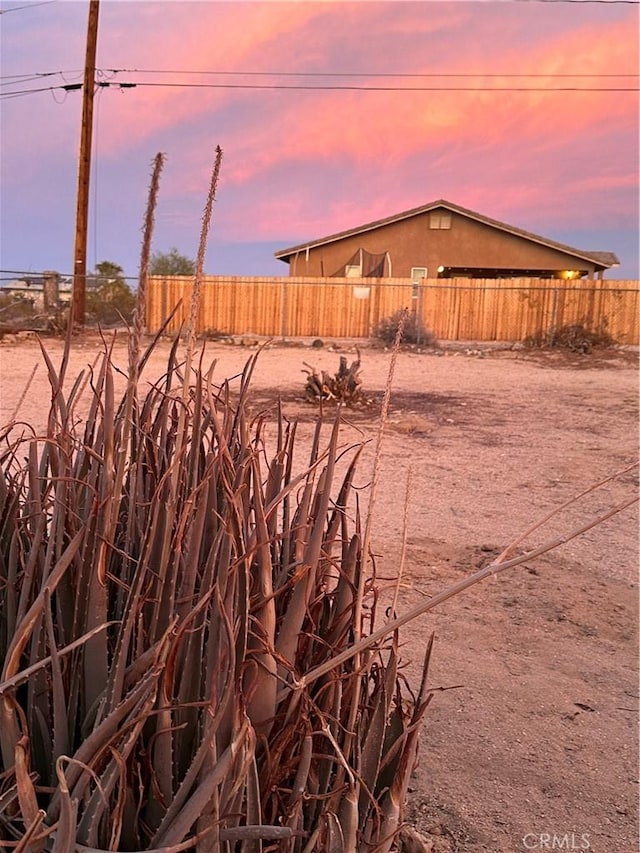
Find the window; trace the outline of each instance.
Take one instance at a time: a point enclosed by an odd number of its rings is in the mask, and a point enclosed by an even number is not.
[[[349,278],[350,277],[358,278],[362,277],[362,266],[359,264],[347,264],[345,267],[345,277]]]
[[[428,271],[426,267],[411,267],[411,277],[414,282],[419,282],[422,278],[426,278]]]
[[[429,226],[431,230],[447,230],[451,229],[451,213],[447,211],[435,211],[430,213]]]

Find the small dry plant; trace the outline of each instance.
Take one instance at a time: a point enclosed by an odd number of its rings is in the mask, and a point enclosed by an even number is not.
[[[359,349],[357,351],[357,358],[349,365],[346,356],[340,356],[338,371],[333,375],[324,370],[320,371],[305,362],[304,372],[308,375],[305,385],[305,397],[309,402],[331,401],[340,402],[350,406],[367,402],[362,389],[362,379],[360,374],[361,360]]]
[[[608,348],[614,346],[616,342],[605,330],[593,330],[583,323],[563,325],[552,333],[540,331],[526,338],[523,342],[526,346],[533,348],[554,348],[565,349],[575,353],[590,354],[596,348]]]
[[[401,340],[402,344],[413,345],[425,347],[437,347],[437,340],[433,332],[425,326],[418,314],[404,309],[380,320],[371,333],[372,338],[389,347],[393,345],[400,327],[402,330]]]

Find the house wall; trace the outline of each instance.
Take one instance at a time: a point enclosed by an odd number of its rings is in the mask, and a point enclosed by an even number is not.
[[[451,229],[435,230],[430,228],[430,211],[421,214],[310,249],[308,255],[303,251],[291,257],[289,264],[289,276],[332,276],[360,247],[372,253],[390,252],[392,277],[411,277],[411,267],[427,267],[429,277],[436,277],[438,266],[534,270],[585,270],[590,278],[595,274],[594,264],[586,261],[577,261],[575,257],[511,234],[509,234],[451,211]]]

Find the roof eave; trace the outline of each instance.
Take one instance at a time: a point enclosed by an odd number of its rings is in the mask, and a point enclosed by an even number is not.
[[[481,215],[471,210],[461,207],[444,199],[439,199],[428,204],[402,212],[396,215],[371,222],[359,227],[340,232],[315,240],[285,249],[274,253],[274,258],[287,262],[295,255],[353,236],[360,234],[422,214],[439,207],[443,207],[453,212],[502,231],[529,241],[594,264],[598,271],[608,269],[616,263],[609,264],[597,257],[588,253],[543,237],[508,224]]]

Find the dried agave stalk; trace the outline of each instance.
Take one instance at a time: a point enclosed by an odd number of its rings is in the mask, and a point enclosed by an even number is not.
[[[146,302],[152,239],[155,222],[155,216],[160,178],[165,161],[165,155],[159,152],[154,159],[143,230],[137,297],[132,333],[130,337],[130,367],[136,368],[139,360],[139,352],[140,340],[146,329]]]
[[[216,148],[216,155],[202,221],[201,235],[196,260],[196,266],[191,297],[189,318],[186,337],[187,359],[187,367],[190,367],[193,349],[193,344],[197,329],[197,322],[199,310],[206,247],[219,176],[223,152],[219,144]]]

